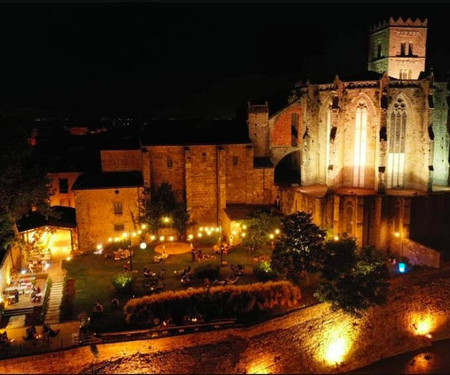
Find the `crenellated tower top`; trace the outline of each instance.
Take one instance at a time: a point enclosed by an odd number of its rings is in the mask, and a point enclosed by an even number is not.
[[[387,21],[381,22],[370,28],[369,43],[368,70],[380,73],[386,73],[391,77],[404,80],[418,79],[421,72],[425,70],[426,46],[428,19],[421,20],[418,18],[414,21],[410,18],[404,19],[400,17],[397,20],[392,17]]]

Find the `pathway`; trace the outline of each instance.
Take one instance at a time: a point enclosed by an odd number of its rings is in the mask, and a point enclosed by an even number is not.
[[[53,261],[48,271],[48,274],[52,281],[52,284],[49,297],[48,306],[44,322],[47,324],[55,324],[60,323],[60,306],[62,301],[64,280],[65,271],[62,268],[62,259],[55,258]]]

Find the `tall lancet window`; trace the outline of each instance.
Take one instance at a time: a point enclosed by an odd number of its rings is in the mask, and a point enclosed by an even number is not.
[[[400,188],[404,186],[404,174],[405,152],[405,140],[407,116],[406,105],[403,99],[399,98],[394,104],[392,111],[389,117],[390,122],[388,128],[388,173],[387,188]]]
[[[326,152],[325,159],[325,173],[328,178],[328,167],[330,163],[330,157],[331,127],[331,123],[332,113],[331,106],[329,107],[327,111],[326,118],[326,143],[325,154]]]
[[[364,180],[366,160],[367,127],[367,108],[364,102],[360,102],[356,110],[355,123],[354,153],[353,185],[359,187],[364,187]]]

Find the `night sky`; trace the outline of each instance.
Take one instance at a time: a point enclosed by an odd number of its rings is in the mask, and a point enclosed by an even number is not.
[[[429,18],[427,65],[444,76],[450,65],[450,45],[448,41],[448,6],[444,4],[359,4],[289,3],[281,5],[272,3],[224,4],[143,3],[125,4],[63,4],[49,3],[45,4],[0,4],[1,85],[0,104],[9,103],[91,115],[143,115],[167,117],[174,116],[220,118],[230,117],[238,105],[272,94],[289,91],[297,80],[313,77],[333,77],[335,73],[357,73],[366,71],[368,31],[369,26],[390,16]]]

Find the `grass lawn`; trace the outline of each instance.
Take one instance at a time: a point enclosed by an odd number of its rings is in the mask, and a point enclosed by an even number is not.
[[[113,277],[121,271],[126,261],[115,261],[111,259],[107,259],[102,255],[88,254],[75,257],[71,260],[63,262],[63,267],[67,270],[69,278],[75,279],[75,303],[76,315],[83,311],[90,315],[96,302],[100,302],[104,307],[104,312],[101,320],[92,324],[97,331],[117,331],[131,329],[123,320],[122,309],[116,310],[111,309],[111,301],[114,297],[119,299],[122,307],[130,298],[143,296],[147,293],[143,287],[144,280],[143,269],[146,265],[153,271],[158,273],[161,269],[165,268],[165,277],[164,282],[166,286],[164,290],[179,290],[187,288],[180,283],[180,276],[173,271],[180,271],[189,264],[193,270],[201,263],[192,263],[190,252],[177,255],[170,255],[165,263],[153,264],[153,258],[155,253],[152,247],[145,250],[134,248],[132,261],[134,270],[138,270],[133,288],[133,295],[121,295],[117,294],[112,284]],[[236,284],[244,284],[257,282],[252,270],[254,264],[253,259],[243,247],[232,248],[229,254],[223,256],[223,260],[228,262],[228,266],[221,268],[221,276],[223,280],[230,271],[230,264],[242,264],[245,268],[244,274]],[[256,252],[255,256],[270,255],[271,251],[270,247],[265,247]],[[214,255],[212,248],[202,247],[203,254]],[[195,287],[203,285],[201,280],[194,280],[191,286]],[[212,262],[219,264],[221,257],[217,256]]]

